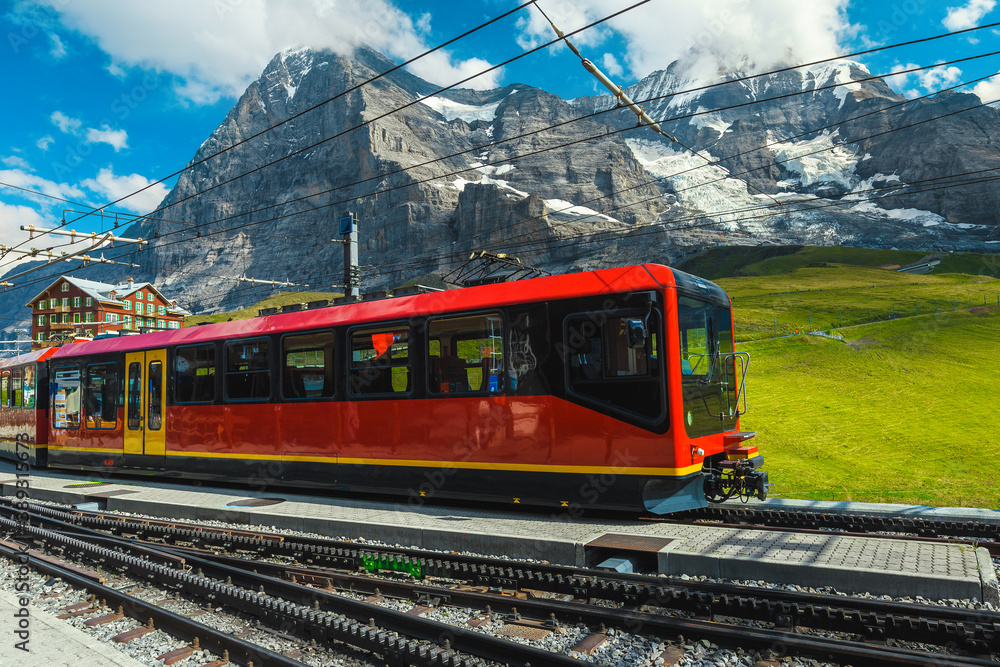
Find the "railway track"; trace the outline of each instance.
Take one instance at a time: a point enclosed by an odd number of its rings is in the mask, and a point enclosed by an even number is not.
[[[309,615],[339,614],[363,628],[428,645],[462,660],[495,660],[512,664],[578,664],[578,660],[554,654],[483,653],[484,635],[465,628],[414,625],[413,614],[383,616],[379,603],[386,599],[410,601],[425,612],[440,606],[474,610],[477,622],[519,626],[540,634],[583,625],[595,646],[606,640],[608,628],[649,636],[689,637],[766,652],[778,646],[788,653],[855,665],[927,664],[986,665],[1000,650],[1000,615],[989,612],[858,599],[700,582],[678,583],[659,578],[398,548],[361,548],[355,543],[265,534],[32,505],[31,521],[34,539],[49,543],[58,536],[75,541],[62,548],[85,558],[110,558],[131,549],[139,538],[147,568],[153,562],[155,574],[188,593],[226,602],[271,624],[292,619],[296,636],[330,639]],[[444,664],[407,662],[410,653],[393,653],[405,664]],[[116,556],[117,567],[140,567]],[[252,600],[232,591],[225,586],[252,592]],[[368,643],[363,647],[378,654],[386,648]],[[500,644],[489,650],[507,650]]]
[[[992,557],[1000,557],[1000,523],[977,521],[934,520],[920,517],[778,510],[744,507],[714,506],[701,509],[688,511],[666,518],[657,518],[651,520],[672,523],[702,523],[720,527],[747,528],[815,533],[837,532],[848,536],[885,537],[895,539],[966,544],[987,549]]]

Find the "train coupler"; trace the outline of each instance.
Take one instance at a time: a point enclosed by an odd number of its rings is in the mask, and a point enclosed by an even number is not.
[[[717,463],[717,468],[708,469],[705,484],[705,492],[707,501],[715,503],[721,503],[734,497],[738,497],[745,501],[751,498],[757,498],[762,501],[766,499],[768,486],[768,472],[757,469],[763,465],[763,456],[755,456],[751,458],[732,460],[725,460]]]

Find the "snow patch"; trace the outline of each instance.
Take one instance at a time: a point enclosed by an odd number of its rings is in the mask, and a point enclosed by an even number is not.
[[[852,152],[841,146],[835,145],[833,140],[837,135],[837,131],[832,134],[825,132],[821,135],[808,141],[790,142],[774,142],[769,132],[769,144],[777,159],[788,170],[798,175],[799,182],[805,187],[820,183],[837,183],[848,190],[852,190],[856,178],[855,167],[859,160]]]
[[[469,105],[438,97],[430,97],[420,102],[443,116],[449,121],[460,119],[469,123],[479,120],[489,121],[494,119],[500,102],[486,105]]]
[[[479,184],[488,184],[496,186],[520,199],[528,198],[528,193],[518,190],[509,185],[506,181],[494,179],[484,175],[479,181],[471,181],[460,177],[452,181],[452,186],[460,192],[463,192],[466,185],[470,183]]]
[[[854,81],[851,75],[851,68],[857,68],[866,73],[869,71],[861,64],[850,61],[843,60],[811,66],[804,71],[802,82],[802,90],[807,91],[831,85],[837,84],[837,88],[833,88],[829,91],[840,100],[838,108],[842,107],[848,95],[862,90],[862,85]]]
[[[868,214],[887,218],[915,223],[923,227],[932,227],[944,223],[944,218],[938,215],[924,210],[904,208],[898,209],[884,209],[877,207],[873,202],[868,201],[857,204],[849,210],[855,212]]]
[[[585,206],[575,205],[568,201],[557,199],[545,199],[544,203],[549,213],[552,214],[577,217],[594,217],[611,222],[619,223],[620,221],[610,216],[598,212]]]
[[[706,108],[699,106],[694,113],[699,114],[689,119],[690,124],[698,128],[709,128],[715,130],[720,136],[730,129],[731,123],[726,122],[719,117],[717,113],[708,113]]]
[[[771,200],[764,195],[750,195],[745,183],[737,179],[724,177],[727,171],[719,167],[709,167],[704,160],[685,151],[675,151],[672,147],[660,142],[634,139],[626,139],[626,143],[647,172],[666,181],[673,187],[679,202],[686,206],[704,211],[709,218],[720,222],[718,229],[754,233],[767,233],[769,229],[767,219],[754,220],[760,213],[756,207],[772,205]],[[715,160],[707,151],[701,150],[700,154]],[[729,211],[749,209],[738,214]]]

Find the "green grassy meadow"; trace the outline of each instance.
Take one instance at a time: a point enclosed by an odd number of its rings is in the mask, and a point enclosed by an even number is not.
[[[733,297],[739,351],[752,354],[747,383],[750,411],[742,420],[742,429],[759,432],[756,442],[764,456],[774,497],[848,501],[893,502],[940,506],[1000,507],[1000,486],[993,481],[1000,466],[1000,434],[995,415],[1000,403],[1000,280],[994,277],[1000,264],[988,256],[954,256],[952,264],[969,272],[912,275],[879,268],[875,265],[918,262],[925,254],[824,248],[821,263],[803,261],[799,250],[760,259],[759,248],[747,258],[727,257],[733,275],[714,279]],[[811,314],[813,328],[840,334],[845,342],[807,334]],[[779,338],[774,337],[774,319],[778,321]]]

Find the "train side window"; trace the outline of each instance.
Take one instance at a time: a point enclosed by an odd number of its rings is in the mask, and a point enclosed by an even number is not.
[[[36,370],[34,366],[30,365],[24,368],[23,390],[24,394],[23,404],[25,408],[36,408]]]
[[[9,397],[10,395],[9,391],[10,385],[10,371],[3,371],[0,375],[0,407],[9,407]]]
[[[497,393],[503,390],[502,376],[504,367],[503,356],[503,321],[498,313],[431,319],[427,322],[429,390],[436,394]]]
[[[127,425],[128,429],[133,431],[142,429],[143,416],[142,413],[142,370],[143,364],[140,362],[133,362],[129,364],[128,371],[127,385],[128,397]]]
[[[62,367],[54,370],[52,382],[53,388],[52,421],[54,429],[78,429],[80,425],[81,401],[81,371],[77,368]]]
[[[398,325],[356,330],[351,333],[351,353],[350,386],[352,395],[399,394],[409,392],[410,386],[409,328]]]
[[[177,348],[175,352],[175,401],[179,403],[188,403],[213,402],[215,397],[215,345],[197,345]]]
[[[286,399],[328,398],[334,396],[335,389],[333,364],[334,334],[328,331],[286,336],[282,340],[282,396]]]
[[[225,347],[226,369],[225,374],[226,398],[233,400],[267,400],[271,394],[271,385],[269,361],[270,340],[263,338],[228,342]]]
[[[657,420],[663,417],[665,408],[658,348],[661,315],[654,309],[651,313],[620,311],[607,313],[572,316],[566,320],[566,362],[569,391],[588,400],[603,403],[615,409],[631,413],[645,420]],[[642,319],[647,322],[648,334],[646,341],[638,347],[630,346],[628,332],[629,320]]]
[[[19,368],[12,371],[11,382],[12,406],[15,407],[22,407],[23,403],[23,390],[22,369]]]
[[[85,417],[85,424],[88,429],[115,429],[117,425],[117,417],[118,377],[116,364],[111,363],[89,365],[86,370],[86,381],[84,395]]]

